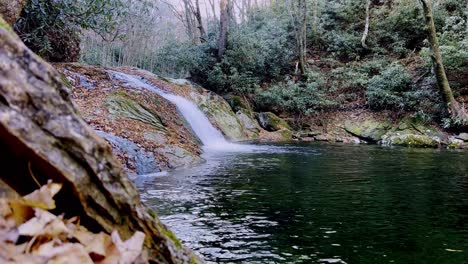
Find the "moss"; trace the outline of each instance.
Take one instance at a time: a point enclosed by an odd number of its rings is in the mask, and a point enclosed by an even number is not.
[[[398,135],[390,137],[390,144],[393,145],[405,146],[409,147],[428,148],[433,148],[438,147],[439,143],[438,141],[428,136],[424,135],[405,134],[403,135]]]
[[[147,211],[149,215],[155,219],[159,218],[158,217],[157,213],[150,209],[147,210],[149,211]]]
[[[12,32],[12,30],[9,24],[7,23],[6,22],[2,17],[0,14],[0,27],[5,29],[6,30],[10,32]]]
[[[60,76],[62,82],[66,87],[71,88],[74,86],[72,84],[63,73],[61,73]]]
[[[162,227],[161,230],[163,235],[169,238],[169,239],[173,241],[177,248],[182,249],[183,247],[183,246],[180,240],[176,237],[174,233],[168,229],[164,227]]]
[[[118,91],[113,93],[108,97],[106,102],[106,106],[111,114],[128,118],[152,125],[156,130],[162,131],[166,131],[161,119],[157,114],[138,103],[127,96],[122,91]]]
[[[281,134],[284,140],[290,140],[292,139],[292,135],[293,135],[292,131],[288,130],[285,129],[285,130],[280,131]]]

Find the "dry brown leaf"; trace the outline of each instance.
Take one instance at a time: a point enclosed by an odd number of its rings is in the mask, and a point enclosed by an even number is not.
[[[51,213],[35,207],[35,217],[31,219],[25,223],[19,226],[18,229],[20,235],[31,236],[37,236],[46,234],[50,236],[58,236],[59,234],[68,233],[69,231],[61,219]]]
[[[93,260],[98,261],[102,260],[106,257],[106,253],[112,245],[112,241],[111,237],[107,234],[106,234],[102,232],[94,236],[94,238],[90,243],[86,244],[85,248],[86,250],[90,255]]]
[[[121,239],[117,231],[113,231],[111,235],[112,240],[120,253],[121,257],[119,263],[122,264],[129,264],[134,262],[142,253],[143,245],[145,237],[145,234],[139,231],[134,234],[131,238],[124,242]]]
[[[22,200],[13,200],[9,202],[12,213],[11,217],[15,220],[16,224],[19,225],[23,223],[29,219],[34,216],[34,212],[32,208],[28,206],[25,205]]]
[[[83,245],[75,243],[67,243],[59,246],[55,246],[50,242],[43,245],[33,254],[47,259],[47,264],[93,264],[93,262],[86,251]]]
[[[43,186],[38,190],[23,197],[24,204],[31,207],[35,207],[40,208],[46,210],[50,210],[55,209],[55,202],[53,198],[60,190],[62,188],[62,184],[49,182],[48,184]]]

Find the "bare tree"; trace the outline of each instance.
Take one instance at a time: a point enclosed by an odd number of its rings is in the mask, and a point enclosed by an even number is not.
[[[291,17],[297,43],[297,53],[299,61],[298,66],[302,74],[306,73],[307,63],[306,57],[307,53],[307,0],[289,0],[288,3],[288,9]]]
[[[368,35],[369,31],[370,15],[370,9],[372,1],[371,0],[367,0],[366,9],[365,27],[364,32],[362,37],[361,42],[363,48],[368,49],[366,42]]]
[[[227,46],[228,28],[228,26],[230,18],[229,19],[230,0],[221,0],[220,3],[220,29],[218,47],[218,62],[221,62],[222,59]]]

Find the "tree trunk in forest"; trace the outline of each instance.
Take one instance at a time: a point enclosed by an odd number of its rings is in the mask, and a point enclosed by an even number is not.
[[[200,42],[206,42],[205,35],[206,35],[205,30],[203,24],[202,16],[201,14],[199,0],[196,0],[195,7],[195,16],[197,20],[198,28],[200,36],[199,35]]]
[[[368,49],[368,47],[366,43],[367,37],[369,32],[370,14],[371,0],[367,0],[366,9],[365,27],[364,32],[362,37],[361,42],[363,48]]]
[[[446,107],[453,121],[460,126],[464,126],[468,125],[468,116],[465,110],[455,99],[446,74],[441,53],[440,52],[439,46],[433,15],[432,4],[432,0],[419,0],[422,5],[425,18],[426,26],[427,33],[430,45],[431,55],[438,85],[441,95],[446,105]]]
[[[0,13],[4,18],[7,23],[11,26],[14,24],[19,17],[24,7],[28,2],[30,0],[0,0]]]
[[[81,118],[70,98],[70,90],[62,83],[62,78],[57,71],[27,48],[0,17],[0,84],[0,178],[20,194],[24,195],[38,188],[37,184],[43,185],[50,179],[55,182],[62,183],[63,187],[57,197],[57,213],[64,213],[66,217],[80,216],[82,225],[95,232],[103,231],[109,233],[116,229],[124,239],[128,239],[135,231],[145,232],[145,249],[154,263],[191,263],[198,260],[191,252],[183,247],[166,228],[141,202],[137,191],[119,165],[106,141],[98,136]]]
[[[218,62],[221,62],[225,51],[227,46],[228,28],[229,20],[229,0],[221,0],[220,3],[220,29],[218,47]]]

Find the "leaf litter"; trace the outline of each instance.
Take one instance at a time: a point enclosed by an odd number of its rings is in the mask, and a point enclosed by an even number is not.
[[[97,233],[91,232],[79,224],[79,217],[74,217],[66,220],[62,215],[56,215],[48,211],[55,209],[55,202],[53,198],[61,189],[61,184],[50,182],[36,191],[21,198],[8,199],[4,198],[0,199],[0,263],[17,264],[86,264],[90,263],[111,264],[148,263],[147,255],[143,248],[145,233],[137,232],[124,242],[117,231],[113,231],[111,235],[103,232]]]

